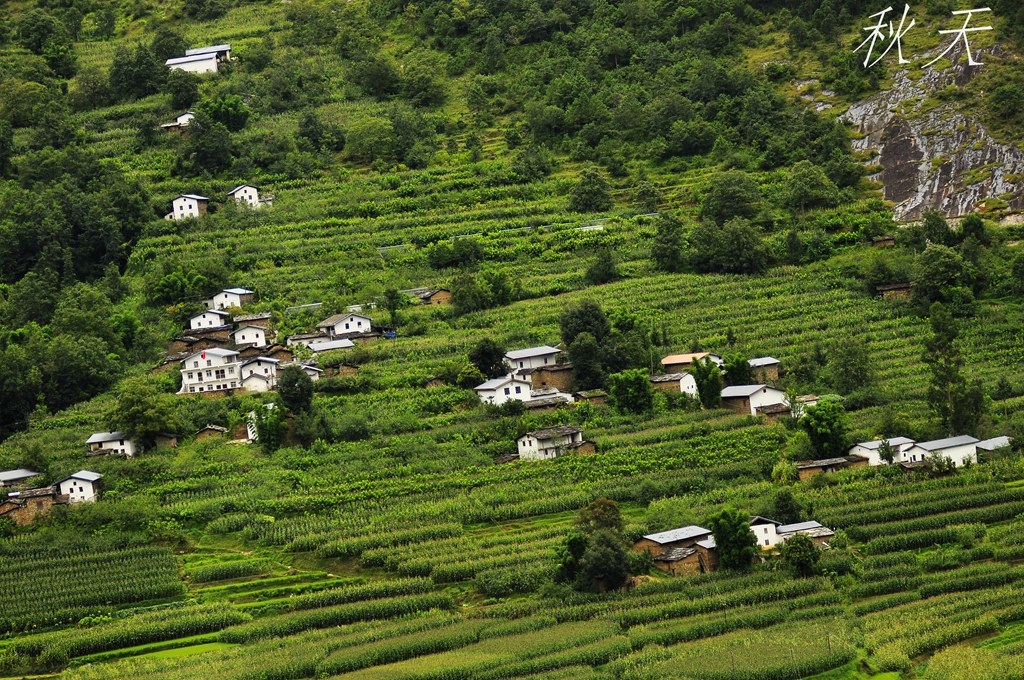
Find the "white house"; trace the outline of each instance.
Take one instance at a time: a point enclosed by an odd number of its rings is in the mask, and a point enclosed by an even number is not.
[[[19,484],[31,478],[36,477],[42,474],[26,469],[16,469],[18,470],[0,471],[0,488]]]
[[[165,61],[165,65],[171,70],[181,70],[198,74],[218,72],[219,62],[215,54],[197,54],[195,55],[188,55],[181,57],[170,58]]]
[[[500,405],[510,400],[527,401],[531,399],[532,383],[528,380],[512,376],[504,376],[486,381],[474,388],[482,403]]]
[[[786,525],[774,520],[758,516],[750,516],[749,521],[749,528],[756,538],[761,549],[769,549],[783,543],[796,534],[802,534],[806,535],[819,545],[834,536],[834,531],[813,520]]]
[[[185,111],[175,117],[174,121],[167,123],[161,125],[161,128],[166,131],[182,132],[186,130],[188,125],[195,117],[195,113],[191,111]]]
[[[526,369],[538,368],[543,366],[555,364],[557,356],[561,353],[559,349],[548,346],[541,346],[519,350],[509,351],[505,356],[512,368],[513,373]]]
[[[971,435],[962,435],[960,436],[925,442],[917,443],[906,450],[902,462],[917,463],[926,462],[929,457],[941,455],[951,460],[956,467],[961,467],[969,461],[973,463],[977,463],[977,455],[976,444],[980,441]]]
[[[311,380],[315,382],[321,377],[325,370],[313,364],[308,363],[294,362],[281,363],[278,367],[279,370],[289,366],[297,366],[310,377]]]
[[[241,388],[241,376],[237,351],[215,348],[210,348],[194,354],[185,359],[182,365],[182,387],[177,394],[190,394]]]
[[[233,331],[230,334],[235,345],[249,345],[257,347],[262,347],[266,346],[266,330],[258,326],[244,325]]]
[[[355,333],[363,333],[372,331],[372,321],[369,317],[356,313],[344,313],[331,316],[320,323],[317,327],[319,330],[327,332],[332,337]]]
[[[219,327],[228,325],[231,315],[223,311],[211,309],[191,317],[189,323],[190,329],[194,330]]]
[[[520,460],[542,460],[554,458],[563,454],[574,444],[583,443],[583,429],[573,426],[560,426],[529,432],[517,440]]]
[[[731,386],[723,389],[721,394],[722,406],[740,413],[748,413],[754,416],[758,415],[757,408],[781,405],[789,405],[782,390],[764,385],[759,383],[758,385],[743,385]]]
[[[883,442],[888,442],[894,453],[893,463],[900,463],[905,461],[904,453],[915,444],[915,440],[905,437],[896,437],[892,438],[875,440],[857,443],[848,451],[848,455],[857,455],[868,459],[870,467],[886,464],[880,457],[879,450]]]
[[[109,455],[111,454],[122,455],[128,458],[134,457],[136,452],[136,447],[133,441],[123,433],[118,431],[112,431],[110,432],[99,432],[94,434],[87,439],[86,443],[89,447],[89,455]]]
[[[253,208],[257,209],[265,205],[269,206],[272,205],[272,197],[268,196],[261,198],[259,194],[259,188],[254,185],[240,185],[226,194],[238,203],[244,203]]]
[[[247,392],[259,392],[272,390],[276,388],[277,368],[279,360],[267,357],[257,357],[241,364],[240,371],[243,382],[243,386]]]
[[[178,220],[190,218],[197,218],[206,213],[209,201],[208,197],[192,194],[182,194],[172,200],[172,211],[165,216],[165,220]]]
[[[244,288],[237,287],[235,288],[225,289],[216,294],[212,299],[202,301],[208,308],[222,310],[232,308],[239,308],[252,303],[254,298],[254,291]]]
[[[69,495],[69,503],[90,502],[95,502],[99,495],[101,474],[85,470],[81,470],[57,482],[58,492],[63,495]]]
[[[335,350],[352,348],[356,345],[350,340],[344,338],[335,340],[321,340],[307,343],[306,346],[315,353],[318,353]],[[294,344],[303,344],[301,341]]]
[[[685,393],[695,398],[698,396],[696,381],[690,373],[671,373],[667,374],[652,376],[650,379],[655,386],[666,385],[664,389],[668,389],[667,385],[670,384],[677,388],[680,392]]]

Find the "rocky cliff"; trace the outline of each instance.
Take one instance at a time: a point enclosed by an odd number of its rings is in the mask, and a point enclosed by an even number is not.
[[[996,199],[1000,207],[1016,210],[1024,208],[1024,150],[995,141],[978,121],[960,112],[956,102],[943,102],[933,96],[951,85],[962,87],[971,81],[984,66],[967,66],[964,62],[945,69],[927,69],[916,80],[906,71],[897,72],[890,88],[854,104],[842,115],[862,137],[854,141],[855,150],[877,152],[871,162],[881,165],[882,170],[871,178],[884,184],[884,198],[896,203],[896,217],[901,220],[916,219],[926,210],[935,208],[950,218],[986,209],[986,199]],[[984,63],[986,53],[975,57]]]

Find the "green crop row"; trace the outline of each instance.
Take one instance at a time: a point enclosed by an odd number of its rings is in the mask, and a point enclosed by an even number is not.
[[[858,541],[868,541],[880,537],[938,529],[951,525],[975,523],[993,523],[1010,519],[1024,512],[1024,502],[1012,502],[985,507],[933,515],[916,519],[863,526],[852,526],[846,530],[851,539]]]

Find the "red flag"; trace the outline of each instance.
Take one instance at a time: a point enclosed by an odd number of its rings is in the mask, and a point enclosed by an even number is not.
[[[206,353],[204,350],[201,354],[201,357],[204,361],[206,358]]]

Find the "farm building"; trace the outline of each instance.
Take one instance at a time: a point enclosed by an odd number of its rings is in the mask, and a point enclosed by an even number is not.
[[[276,389],[277,368],[280,361],[266,357],[258,357],[240,364],[240,374],[242,378],[242,386],[248,392],[261,392]]]
[[[89,448],[87,455],[91,456],[117,454],[131,459],[136,453],[135,443],[123,433],[118,431],[98,432],[89,437],[86,442]]]
[[[795,403],[791,405],[793,409],[794,417],[803,417],[806,408],[815,406],[819,403],[820,399],[817,395],[810,394],[808,395],[802,395],[797,397]]]
[[[163,450],[176,448],[178,444],[178,438],[176,434],[167,432],[159,432],[154,437],[154,442],[157,450]]]
[[[656,567],[674,576],[694,575],[714,572],[718,570],[719,562],[714,536],[694,543],[692,547],[683,547],[673,548],[655,556],[653,560]]]
[[[194,111],[185,111],[175,117],[174,121],[167,123],[161,125],[161,128],[166,131],[171,132],[186,133],[188,125],[195,117]]]
[[[318,324],[317,329],[323,333],[327,333],[332,338],[354,333],[367,333],[372,331],[372,321],[369,317],[356,313],[348,312],[331,316]]]
[[[780,404],[772,404],[755,408],[756,415],[765,418],[768,424],[773,424],[779,422],[780,418],[792,416],[792,409],[787,403]]]
[[[443,288],[416,288],[402,291],[405,294],[410,296],[415,303],[429,305],[441,305],[450,304],[451,298],[451,294],[450,290]]]
[[[196,432],[195,438],[198,442],[206,439],[227,435],[229,431],[227,428],[211,424],[207,424],[206,426]]]
[[[252,303],[254,299],[254,292],[245,288],[232,288],[222,290],[209,300],[204,300],[204,304],[211,310],[223,310],[231,308],[239,308]]]
[[[264,328],[256,326],[244,325],[230,333],[235,345],[239,346],[244,345],[251,345],[255,347],[262,347],[266,346],[266,332]]]
[[[556,348],[548,346],[540,346],[507,352],[505,356],[512,368],[513,374],[524,369],[533,369],[556,364],[556,359],[561,352]]]
[[[343,338],[334,340],[322,340],[310,343],[306,346],[315,353],[344,349],[349,349],[355,346],[355,343],[348,339]]]
[[[259,193],[259,188],[252,185],[243,184],[238,186],[231,191],[227,193],[227,196],[233,198],[236,203],[248,205],[250,207],[256,209],[266,206],[272,206],[273,196],[268,194],[261,197]]]
[[[269,329],[272,316],[272,312],[262,312],[264,313],[245,314],[232,317],[232,321],[237,324],[243,325],[257,326],[265,329]]]
[[[519,377],[503,376],[486,381],[474,388],[481,401],[486,404],[500,405],[511,400],[530,401],[532,386],[530,382]]]
[[[774,405],[787,404],[784,391],[761,384],[754,385],[740,385],[727,387],[721,391],[722,408],[727,408],[741,414],[759,415],[756,409]]]
[[[578,402],[586,402],[596,406],[604,405],[607,397],[607,392],[599,389],[576,392],[573,394],[574,400]]]
[[[680,548],[691,548],[699,541],[703,541],[712,537],[712,531],[695,525],[690,525],[644,536],[632,546],[634,551],[641,552],[648,550],[656,557],[669,550]]]
[[[566,392],[571,388],[572,378],[572,365],[568,363],[543,366],[536,368],[523,369],[517,372],[519,376],[530,380],[534,389],[540,389],[553,387]]]
[[[696,362],[709,359],[721,368],[724,362],[720,356],[716,354],[707,352],[701,352],[697,353],[675,354],[664,357],[661,361],[665,373],[678,373],[688,371]]]
[[[311,380],[315,382],[324,374],[324,369],[311,362],[295,362],[290,362],[279,364],[278,368],[279,370],[290,366],[296,366],[309,376]]]
[[[817,521],[808,521],[786,525],[774,520],[758,516],[751,516],[749,520],[750,529],[757,539],[758,544],[762,550],[769,549],[783,543],[796,534],[804,534],[811,538],[815,545],[821,546],[833,537],[835,532],[823,526]]]
[[[910,299],[912,291],[912,284],[908,282],[903,283],[899,283],[879,285],[875,287],[876,294],[880,295],[885,299]]]
[[[192,317],[189,322],[191,330],[200,330],[206,328],[218,328],[229,325],[228,322],[230,315],[226,312],[219,310],[209,309]]]
[[[890,234],[874,237],[872,239],[872,246],[878,248],[895,246],[895,236]]]
[[[751,359],[747,361],[752,370],[752,374],[757,381],[768,384],[773,384],[778,381],[779,375],[779,367],[781,363],[779,360],[769,356]]]
[[[971,435],[963,435],[955,437],[917,443],[906,449],[900,462],[915,463],[927,462],[928,458],[936,456],[942,456],[952,461],[957,468],[969,463],[977,463],[977,451],[976,444],[980,441]]]
[[[876,440],[857,443],[849,449],[848,454],[867,458],[869,466],[879,466],[887,463],[880,458],[879,450],[883,443],[887,441],[893,450],[894,456],[893,463],[898,463],[904,460],[903,454],[917,442],[907,437],[892,437],[894,438]]]
[[[17,526],[24,526],[30,523],[38,516],[44,515],[56,505],[63,505],[69,502],[68,496],[60,494],[56,485],[42,488],[11,492],[6,499],[0,505],[0,518],[10,518]]]
[[[15,469],[17,470],[0,471],[0,488],[16,487],[20,486],[29,479],[40,476],[42,474],[26,469]]]
[[[694,377],[689,373],[681,372],[651,376],[650,381],[655,389],[667,391],[677,391],[688,394],[693,397],[697,397],[697,386]]]
[[[584,442],[583,430],[574,426],[560,426],[529,432],[517,440],[519,459],[526,460],[542,460],[554,458],[563,455],[571,450],[574,446]]]
[[[240,387],[241,376],[238,372],[238,351],[214,348],[191,355],[184,361],[181,369],[182,377],[182,385],[178,395],[221,391]]]
[[[1009,447],[1011,444],[1011,438],[1007,436],[1002,436],[977,442],[975,446],[978,451],[989,454],[998,449]]]
[[[231,49],[231,44],[215,44],[217,45],[204,46],[188,49],[184,52],[186,56],[194,56],[202,54],[212,54],[220,62],[230,61],[231,57],[230,53]]]
[[[298,345],[307,347],[316,342],[330,341],[330,335],[318,332],[313,333],[306,333],[290,335],[286,339],[286,346],[294,346]]]
[[[219,65],[216,55],[210,54],[198,54],[166,59],[165,64],[169,70],[181,70],[193,73],[200,74],[217,72]]]
[[[172,200],[172,211],[164,216],[166,220],[178,220],[190,218],[197,218],[206,213],[208,207],[209,199],[203,196],[192,194],[182,194]]]
[[[81,470],[59,481],[56,485],[61,495],[67,495],[70,503],[89,502],[94,502],[99,498],[101,474],[86,470]]]
[[[848,456],[825,459],[805,461],[797,464],[798,474],[800,481],[823,473],[835,472],[842,469],[851,468],[867,467],[869,463],[867,458],[859,455],[850,455]]]

